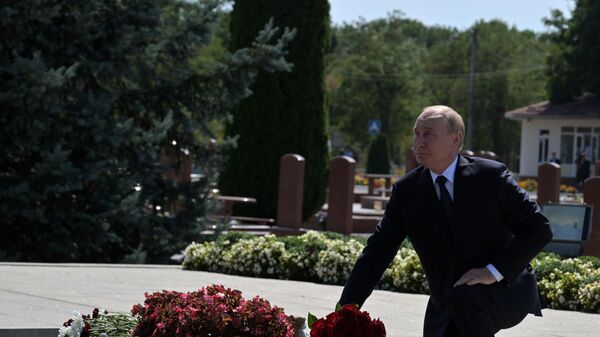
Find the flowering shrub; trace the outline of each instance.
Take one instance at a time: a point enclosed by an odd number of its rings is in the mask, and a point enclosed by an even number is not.
[[[218,251],[215,242],[211,242],[197,243],[193,242],[187,246],[184,252],[184,258],[182,266],[185,269],[211,271],[216,271],[221,270],[222,265],[219,261],[221,256]]]
[[[578,292],[578,297],[581,303],[582,308],[584,311],[600,313],[600,281],[585,284]]]
[[[239,232],[231,232],[222,235],[215,241],[200,243],[193,242],[184,250],[184,258],[182,266],[184,269],[209,271],[216,272],[229,272],[231,271],[227,264],[229,263],[224,260],[224,253],[230,249],[235,244],[241,240],[254,238],[251,235]]]
[[[576,259],[582,262],[587,263],[587,262],[591,263],[593,268],[596,269],[600,269],[600,258],[595,256],[580,256]]]
[[[354,180],[355,185],[368,185],[369,180],[364,173],[359,173],[355,175]],[[380,188],[385,186],[385,178],[376,178],[374,179],[373,180],[373,186],[376,188]],[[396,181],[400,177],[404,175],[405,174],[396,174],[392,179],[392,181]]]
[[[551,273],[549,279],[543,279],[538,282],[541,294],[545,296],[548,301],[551,308],[559,309],[580,310],[580,302],[578,296],[578,289],[582,284],[583,278],[580,273],[564,272],[558,270],[554,273]]]
[[[373,179],[373,184],[374,188],[380,188],[385,186],[385,179],[383,178],[375,178],[377,179]]]
[[[318,281],[318,275],[316,271],[316,266],[320,252],[326,250],[329,239],[323,234],[315,231],[310,231],[300,236],[291,236],[283,239],[286,250],[282,260],[283,266],[287,277],[294,280],[313,281]]]
[[[399,261],[390,268],[393,281],[393,289],[403,292],[416,293],[429,293],[428,283],[419,259],[415,251],[407,248],[401,248],[399,252],[400,257]]]
[[[194,292],[184,293],[173,291],[164,291],[151,294],[145,294],[146,298],[144,305],[138,304],[134,305],[131,311],[132,315],[138,317],[139,322],[132,331],[132,335],[138,337],[162,337],[217,336],[224,337],[245,336],[294,337],[293,321],[284,313],[283,309],[273,306],[267,301],[258,297],[248,300],[243,299],[241,292],[218,285],[213,285]]]
[[[590,257],[575,258],[562,260],[555,254],[542,254],[532,261],[532,263],[538,277],[538,286],[541,295],[551,308],[573,310],[583,310],[593,312],[600,312],[600,273],[600,271],[597,266],[600,264],[600,260]]]
[[[367,311],[362,312],[353,304],[348,304],[343,306],[338,310],[329,314],[324,318],[318,319],[309,314],[309,326],[311,329],[310,337],[316,337],[386,337],[386,332],[384,324],[378,319],[373,321]]]
[[[529,178],[527,179],[523,179],[518,182],[518,185],[523,189],[529,192],[537,191],[538,187],[538,184],[536,180],[534,179]]]
[[[319,253],[319,257],[315,269],[320,280],[325,283],[334,284],[343,284],[349,276],[356,261],[361,253],[364,246],[356,240],[351,239],[347,241],[337,240],[332,240],[327,243],[327,249]]]
[[[577,188],[575,186],[563,184],[560,184],[560,192],[565,193],[575,193],[577,192]]]
[[[531,264],[535,271],[536,276],[538,280],[544,278],[548,278],[550,274],[557,268],[561,268],[561,260],[559,255],[553,253],[541,252],[532,260]]]
[[[358,173],[360,174],[356,174],[354,178],[355,184],[356,185],[368,185],[368,180],[364,174],[362,173]]]
[[[225,251],[223,255],[223,259],[228,268],[228,271],[239,275],[245,275],[259,277],[266,277],[275,278],[283,276],[281,260],[285,251],[285,245],[276,239],[275,235],[268,235],[251,239],[243,239],[231,246],[229,250]]]
[[[380,289],[387,290],[395,291],[397,289],[394,285],[394,278],[395,272],[400,264],[402,260],[399,250],[396,255],[393,259],[389,266],[384,272],[378,286]]]

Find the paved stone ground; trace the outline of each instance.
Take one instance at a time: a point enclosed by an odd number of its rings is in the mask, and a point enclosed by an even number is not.
[[[15,330],[15,328],[48,328],[57,329],[70,315],[75,308],[84,313],[90,313],[95,306],[112,311],[128,311],[134,303],[142,303],[144,293],[165,289],[181,291],[190,291],[208,285],[217,283],[243,291],[245,298],[259,295],[274,304],[284,308],[287,314],[306,317],[308,310],[319,317],[331,312],[342,291],[342,287],[303,282],[242,277],[213,273],[182,270],[177,266],[77,264],[46,264],[0,263],[0,336],[56,336],[57,330]],[[421,336],[423,317],[427,300],[426,295],[403,294],[385,291],[375,291],[367,301],[363,309],[369,312],[372,317],[379,317],[385,323],[389,337]],[[544,309],[544,318],[529,316],[518,326],[512,329],[499,332],[496,336],[509,337],[523,337],[527,336],[546,337],[564,336],[581,337],[600,336],[600,315]]]

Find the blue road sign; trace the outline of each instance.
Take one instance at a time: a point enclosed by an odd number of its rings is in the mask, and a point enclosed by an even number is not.
[[[368,122],[368,133],[372,135],[379,135],[381,132],[381,120],[377,119],[370,119]]]

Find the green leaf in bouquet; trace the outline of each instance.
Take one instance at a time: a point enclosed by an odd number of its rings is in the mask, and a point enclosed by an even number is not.
[[[312,329],[312,325],[318,320],[318,318],[309,312],[307,318],[308,327]]]
[[[343,306],[338,302],[337,304],[336,302],[335,312],[339,311]],[[361,306],[358,304],[353,304],[357,307],[356,308],[360,310]]]

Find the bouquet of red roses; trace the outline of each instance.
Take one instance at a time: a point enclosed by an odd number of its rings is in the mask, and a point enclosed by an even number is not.
[[[348,304],[340,307],[339,304],[335,312],[329,314],[324,318],[318,319],[312,314],[308,313],[308,325],[311,330],[310,337],[386,337],[386,332],[384,324],[378,319],[372,320],[368,312],[359,310],[358,306],[354,304]]]

